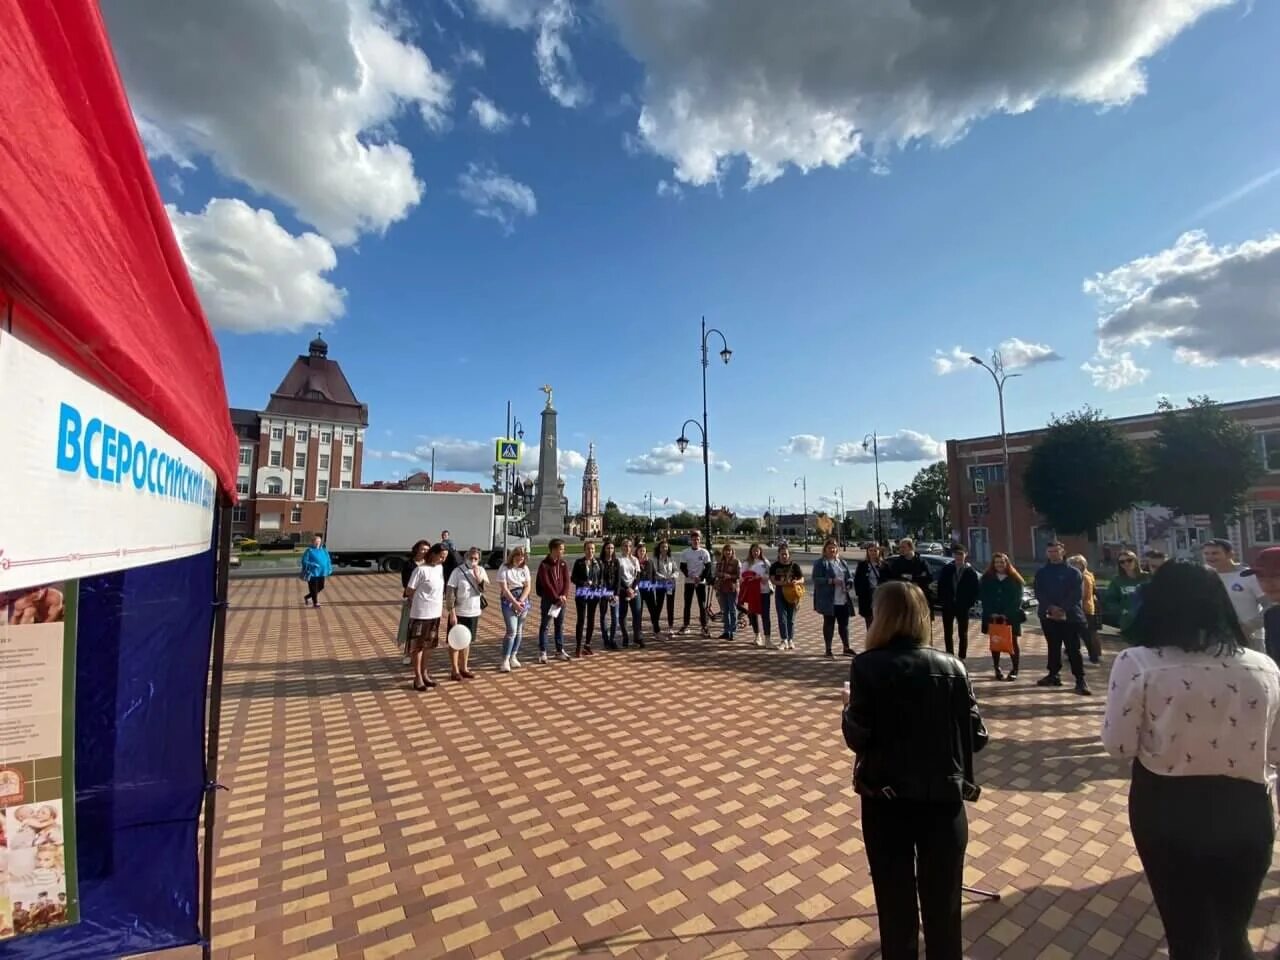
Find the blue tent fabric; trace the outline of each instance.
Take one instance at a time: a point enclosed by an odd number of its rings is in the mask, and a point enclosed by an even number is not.
[[[207,686],[215,585],[215,551],[198,556],[81,580],[76,658],[75,735],[76,833],[81,922],[67,928],[0,942],[0,960],[90,960],[199,943],[198,823],[205,784],[204,749]]]

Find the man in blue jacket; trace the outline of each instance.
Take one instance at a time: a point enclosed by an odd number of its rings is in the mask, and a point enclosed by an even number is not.
[[[1080,572],[1065,562],[1065,549],[1063,543],[1055,541],[1047,546],[1046,553],[1047,563],[1035,574],[1034,589],[1038,604],[1040,623],[1048,648],[1048,672],[1036,685],[1044,687],[1061,687],[1062,648],[1065,644],[1071,669],[1076,681],[1074,692],[1080,695],[1092,695],[1086,682],[1079,638],[1086,621],[1082,606],[1083,578]]]

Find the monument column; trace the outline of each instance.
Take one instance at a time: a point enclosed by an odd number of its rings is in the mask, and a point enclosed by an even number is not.
[[[553,406],[551,385],[544,385],[541,389],[546,395],[546,403],[541,415],[540,451],[534,510],[534,535],[543,540],[564,536],[564,518],[561,500],[559,495],[557,419],[557,412]]]

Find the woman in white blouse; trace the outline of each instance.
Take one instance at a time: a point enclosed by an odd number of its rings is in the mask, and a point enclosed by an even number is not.
[[[1248,649],[1226,590],[1215,572],[1192,564],[1166,564],[1147,585],[1130,633],[1136,645],[1119,655],[1113,664],[1102,741],[1110,755],[1133,763],[1129,815],[1131,830],[1165,928],[1171,959],[1254,957],[1248,938],[1249,923],[1272,858],[1276,824],[1268,786],[1270,766],[1280,760],[1280,668],[1265,655]]]
[[[499,569],[496,579],[499,587],[505,630],[502,647],[502,659],[498,668],[500,672],[508,673],[521,666],[518,656],[519,647],[522,640],[526,616],[531,608],[531,574],[527,564],[527,557],[523,547],[515,547],[509,552],[507,560]]]

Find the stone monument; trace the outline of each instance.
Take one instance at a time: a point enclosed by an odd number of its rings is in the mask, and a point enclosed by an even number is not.
[[[540,388],[546,395],[546,403],[541,415],[540,453],[533,516],[533,535],[541,541],[563,536],[565,519],[563,503],[559,485],[558,462],[557,412],[553,405],[551,385],[545,385]]]

